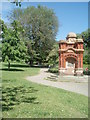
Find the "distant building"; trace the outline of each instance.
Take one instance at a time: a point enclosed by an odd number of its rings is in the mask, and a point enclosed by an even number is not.
[[[59,71],[60,75],[83,75],[83,51],[84,53],[83,45],[83,39],[77,39],[77,37],[75,33],[71,32],[67,35],[66,40],[60,40],[59,43]]]

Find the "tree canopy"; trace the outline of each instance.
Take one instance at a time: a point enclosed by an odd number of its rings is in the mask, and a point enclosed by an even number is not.
[[[38,61],[40,63],[44,62],[49,53],[52,48],[54,43],[55,43],[55,40],[58,29],[58,20],[55,14],[52,9],[47,9],[49,8],[45,7],[39,5],[38,7],[28,7],[25,9],[23,9],[19,8],[14,10],[12,16],[11,15],[13,21],[14,20],[18,20],[24,28],[26,33],[27,38],[26,42],[27,40],[27,45],[29,50],[28,50],[30,55],[30,59],[28,60],[31,60],[35,58],[37,62]],[[32,54],[31,51],[35,53],[36,54]]]
[[[8,63],[8,69],[10,69],[10,62],[13,61],[18,61],[25,60],[25,58],[27,50],[23,40],[22,40],[20,36],[21,36],[21,32],[23,32],[23,30],[19,23],[17,21],[13,21],[12,26],[12,28],[7,28],[7,27],[2,20],[2,32],[3,30],[2,37],[2,59],[3,61],[7,61]]]
[[[87,48],[88,49],[90,45],[90,29],[89,29],[85,31],[84,30],[81,34],[77,34],[78,39],[79,38],[83,38],[84,42],[84,48],[86,49]]]
[[[48,56],[47,57],[48,64],[51,66],[55,66],[53,65],[58,64],[59,60],[58,55],[59,57],[58,52],[59,47],[58,43],[56,43],[53,45],[53,49],[50,51]]]
[[[90,58],[89,60],[90,56],[90,48],[89,50],[90,44],[90,29],[87,30],[82,32],[81,34],[77,34],[78,39],[79,38],[83,38],[84,42],[84,55],[83,60],[84,64],[90,64]]]

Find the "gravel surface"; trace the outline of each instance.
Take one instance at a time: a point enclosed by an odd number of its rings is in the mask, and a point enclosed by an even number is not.
[[[88,76],[83,76],[79,77],[75,76],[68,76],[60,77],[57,75],[50,73],[49,73],[47,68],[41,68],[40,70],[40,74],[39,74],[35,76],[27,76],[26,79],[32,82],[45,85],[54,87],[63,89],[73,92],[78,93],[83,95],[88,96]],[[47,81],[47,78],[50,78],[52,75],[53,79],[58,80],[56,81],[52,80],[52,81],[48,79]],[[66,79],[70,79],[69,83],[68,81],[64,81],[65,77]],[[62,82],[61,80],[62,78]]]

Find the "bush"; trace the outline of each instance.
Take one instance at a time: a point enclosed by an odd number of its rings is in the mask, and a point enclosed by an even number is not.
[[[83,72],[84,75],[90,75],[90,69],[88,68],[86,68]]]
[[[52,66],[54,67],[50,67],[48,71],[52,73],[58,73],[58,66]]]
[[[83,74],[86,75],[90,75],[90,71],[85,71],[84,69]]]
[[[90,58],[89,60],[90,56],[89,54],[87,55],[85,55],[83,59],[83,63],[86,64],[90,64]]]

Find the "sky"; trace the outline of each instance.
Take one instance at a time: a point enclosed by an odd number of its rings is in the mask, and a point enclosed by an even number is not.
[[[70,32],[80,33],[88,29],[88,2],[22,2],[22,4],[21,8],[27,8],[27,6],[33,6],[37,7],[38,3],[39,4],[43,6],[45,6],[51,9],[53,9],[58,19],[59,25],[58,34],[57,32],[56,40],[58,41],[66,38],[67,34]],[[13,4],[9,2],[3,2],[1,3],[0,1],[0,11],[2,11],[2,18],[7,24],[9,21],[7,16],[10,16],[11,13],[14,8],[19,8]]]

